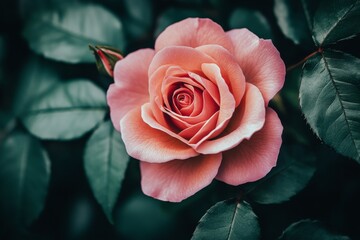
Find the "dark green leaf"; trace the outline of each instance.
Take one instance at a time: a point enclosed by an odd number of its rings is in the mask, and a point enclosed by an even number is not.
[[[319,221],[306,219],[308,220],[302,220],[298,222],[294,223],[287,228],[280,237],[279,240],[334,240],[350,240],[350,238],[346,236],[343,236],[335,234],[331,232],[322,225]]]
[[[115,227],[123,237],[122,239],[140,240],[151,239],[174,239],[173,233],[175,227],[179,227],[176,223],[173,215],[164,207],[164,203],[155,199],[146,196],[142,193],[136,193],[128,198],[114,211]]]
[[[262,38],[269,39],[273,38],[272,37],[272,31],[270,26],[267,20],[262,14],[262,13],[256,10],[253,10],[244,8],[241,8],[234,10],[231,15],[229,21],[229,26],[231,29],[240,28],[247,28],[251,31],[257,35]]]
[[[315,158],[308,149],[300,146],[291,146],[283,145],[279,157],[277,165],[266,177],[255,183],[249,184],[249,195],[251,199],[259,203],[266,204],[280,203],[288,200],[295,195],[305,187],[312,177],[315,171]]]
[[[111,122],[108,121],[101,124],[94,132],[88,141],[85,149],[84,164],[86,174],[95,197],[102,207],[110,222],[113,222],[112,212],[121,188],[122,180],[123,180],[129,159],[129,157],[120,136],[120,133],[115,130]]]
[[[219,202],[209,209],[205,215],[201,219],[193,235],[192,240],[209,239],[225,240],[236,239],[244,239],[251,240],[260,239],[260,228],[258,222],[257,217],[252,210],[251,206],[246,202],[240,202],[234,198],[226,201]]]
[[[204,17],[204,13],[191,9],[173,8],[169,8],[163,12],[158,19],[157,22],[155,33],[155,37],[157,37],[165,28],[174,23],[189,17]]]
[[[50,177],[50,162],[47,155],[37,140],[23,133],[14,133],[6,138],[0,147],[0,218],[1,226],[27,226],[38,217],[44,206],[46,196]]]
[[[308,47],[314,45],[312,38],[311,32],[312,26],[311,27],[312,19],[306,19],[311,17],[307,16],[305,11],[307,10],[305,1],[280,0],[275,0],[274,5],[274,11],[276,18],[281,30],[287,38],[291,39],[295,44],[299,44],[304,45]]]
[[[79,0],[45,0],[47,1],[41,0],[21,0],[19,1],[18,2],[18,6],[20,15],[24,18],[27,18],[34,14],[34,11],[49,9],[54,9],[66,4],[69,4],[74,3]]]
[[[100,6],[89,4],[76,4],[65,6],[56,10],[48,11],[43,11],[35,15],[26,25],[23,33],[32,50],[49,58],[70,63],[89,62],[94,62],[93,56],[88,47],[89,44],[96,45],[109,45],[117,48],[123,50],[125,46],[125,42],[122,30],[122,25],[119,19],[114,15],[104,8]]]
[[[53,69],[47,64],[43,61],[38,58],[31,58],[25,66],[21,71],[20,79],[15,97],[12,108],[14,112],[18,115],[22,113],[28,106],[32,101],[40,96],[46,92],[60,82],[59,77]]]
[[[314,19],[313,32],[315,39],[320,46],[331,44],[341,40],[351,38],[360,32],[360,28],[358,24],[360,21],[360,0],[323,0],[315,14]]]
[[[127,15],[124,21],[124,26],[133,38],[139,38],[144,37],[148,33],[152,26],[153,20],[153,8],[151,0],[124,0],[124,5]]]
[[[15,128],[16,122],[15,118],[14,117],[11,113],[3,111],[0,111],[0,142]]]
[[[300,102],[302,110],[309,124],[316,134],[326,143],[342,154],[352,158],[360,162],[360,116],[359,112],[360,108],[360,59],[344,53],[329,50],[317,54],[305,63],[300,90]]]
[[[66,140],[76,138],[81,136],[92,129],[102,121],[107,109],[106,107],[105,94],[102,90],[88,80],[79,80],[70,81],[62,84],[58,84],[53,88],[45,93],[41,97],[34,100],[22,114],[21,119],[27,129],[36,136],[43,139],[51,139]]]

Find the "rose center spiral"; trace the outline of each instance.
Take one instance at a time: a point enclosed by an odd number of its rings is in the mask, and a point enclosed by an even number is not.
[[[182,93],[177,94],[176,97],[176,102],[178,106],[183,106],[181,107],[187,106],[191,104],[193,100],[193,96],[191,94],[182,92]]]

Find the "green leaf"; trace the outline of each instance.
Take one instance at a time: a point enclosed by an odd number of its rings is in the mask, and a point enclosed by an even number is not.
[[[209,239],[225,240],[236,239],[244,239],[251,240],[260,239],[260,228],[258,222],[257,217],[252,210],[251,206],[245,201],[240,202],[234,198],[226,201],[219,202],[209,209],[205,215],[201,219],[193,235],[192,240]]]
[[[17,132],[7,137],[0,147],[0,221],[2,226],[7,225],[13,227],[29,226],[38,216],[42,210],[44,206],[48,188],[50,176],[50,162],[46,153],[42,148],[40,144],[37,140],[26,134]]]
[[[46,62],[34,57],[28,61],[23,69],[21,69],[20,79],[15,96],[13,103],[12,109],[16,115],[20,115],[24,110],[28,108],[29,104],[34,100],[46,92],[60,82],[59,76],[57,74]]]
[[[313,33],[316,40],[319,46],[329,45],[338,41],[354,37],[356,34],[360,33],[360,29],[358,24],[360,21],[360,0],[323,0],[315,14],[314,18]]]
[[[71,3],[74,3],[78,0],[49,0],[45,1],[41,0],[22,0],[18,1],[18,7],[21,17],[26,18],[30,17],[35,13],[33,12],[39,10],[52,9],[57,8],[63,5]]]
[[[33,18],[28,21],[26,25],[23,33],[32,50],[50,59],[72,63],[79,63],[94,62],[94,58],[88,48],[88,44],[97,45],[109,45],[120,49],[124,49],[125,43],[121,22],[118,18],[103,7],[91,4],[75,4],[71,5],[66,5],[56,10],[49,10],[34,14]]]
[[[124,200],[114,212],[115,226],[117,231],[123,236],[121,239],[143,240],[148,239],[179,239],[174,237],[174,233],[177,227],[179,227],[176,220],[176,216],[166,207],[168,204],[146,196],[142,193],[137,193],[137,192]]]
[[[251,31],[257,35],[262,38],[269,39],[273,38],[272,37],[272,31],[270,26],[267,20],[262,13],[256,10],[254,10],[243,8],[238,8],[232,12],[230,17],[229,20],[229,26],[231,29],[240,28],[247,28]]]
[[[81,136],[92,129],[102,121],[107,110],[105,98],[105,93],[98,87],[89,81],[78,79],[57,85],[32,102],[20,117],[26,128],[34,135],[42,139],[48,139],[67,140],[76,138]]]
[[[316,220],[312,220],[306,219],[307,220],[302,220],[292,224],[286,229],[280,237],[279,240],[335,240],[350,240],[350,238],[346,236],[343,236],[335,234],[331,232],[327,229],[324,227],[322,223]]]
[[[274,13],[276,17],[277,22],[285,36],[290,39],[296,44],[300,44],[309,47],[314,45],[311,32],[312,28],[312,20],[309,15],[307,17],[307,8],[306,1],[279,0],[275,0],[274,5]]]
[[[302,80],[300,88],[300,104],[303,112],[308,122],[315,133],[327,144],[333,147],[339,153],[357,160],[360,164],[360,116],[359,112],[360,108],[360,74],[358,70],[360,69],[360,60],[346,53],[329,50],[325,50],[309,59],[304,66]]]
[[[139,38],[146,37],[146,35],[151,29],[153,21],[153,8],[151,0],[124,0],[124,5],[125,11],[127,15],[124,21],[124,27],[130,35],[134,38]]]
[[[249,195],[252,200],[262,204],[269,204],[280,203],[288,200],[295,195],[305,187],[312,177],[316,169],[315,166],[316,160],[314,155],[306,148],[299,145],[289,146],[283,144],[279,157],[277,165],[266,177],[257,182],[248,185]]]
[[[179,8],[173,8],[173,7],[165,10],[160,16],[157,21],[156,29],[154,34],[156,38],[166,27],[176,22],[184,19],[190,17],[205,17],[203,12],[197,11],[198,10]]]
[[[12,114],[8,112],[0,110],[0,144],[4,138],[15,128],[16,124],[16,120]]]
[[[121,188],[122,180],[123,180],[129,159],[129,157],[120,136],[120,133],[115,130],[111,122],[108,121],[101,124],[93,133],[86,145],[84,159],[84,166],[86,174],[95,197],[102,207],[107,217],[112,224],[113,221],[112,214],[114,206]]]

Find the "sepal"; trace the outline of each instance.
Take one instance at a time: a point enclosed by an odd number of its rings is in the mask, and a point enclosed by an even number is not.
[[[95,46],[89,45],[90,50],[92,50],[95,56],[96,60],[96,64],[98,69],[100,73],[113,77],[113,73],[116,62],[122,59],[123,59],[123,57],[119,50],[111,47],[105,46]]]

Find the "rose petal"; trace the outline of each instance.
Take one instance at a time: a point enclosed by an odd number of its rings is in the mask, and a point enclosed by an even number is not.
[[[212,118],[207,121],[204,125],[199,131],[189,142],[195,149],[203,142],[210,138],[215,137],[224,130],[233,114],[235,109],[235,100],[233,95],[231,94],[227,85],[222,77],[219,67],[215,64],[209,64],[205,63],[202,65],[202,69],[205,75],[218,86],[220,98],[220,103],[219,110],[217,115],[217,119]],[[216,124],[214,121],[212,120],[216,120]]]
[[[120,124],[122,136],[128,154],[133,157],[142,161],[157,163],[166,162],[175,159],[186,159],[199,155],[191,147],[162,131],[151,127],[142,120],[140,106],[125,115],[121,121]]]
[[[154,57],[149,67],[149,90],[151,107],[154,115],[157,121],[163,126],[167,126],[167,122],[161,109],[164,105],[163,98],[158,96],[162,96],[161,86],[168,71],[173,66],[181,66],[182,69],[188,71],[194,71],[196,72],[201,71],[201,64],[205,62],[211,62],[215,61],[205,54],[201,53],[201,52],[189,47],[177,46],[173,47],[168,47],[158,52]]]
[[[199,102],[194,104],[199,105],[203,108],[202,109],[198,115],[192,116],[181,116],[181,115],[164,110],[172,119],[179,120],[183,123],[185,123],[189,124],[188,126],[202,122],[207,120],[218,111],[219,107],[213,100],[209,94],[208,92],[204,91],[201,97],[203,99],[195,100]]]
[[[192,72],[201,70],[202,63],[215,63],[214,59],[203,53],[193,48],[185,46],[173,46],[164,48],[155,54],[154,58],[149,67],[149,76],[153,76],[151,75],[162,66],[166,65],[171,66],[180,66],[184,70]],[[156,79],[150,78],[154,81],[162,81],[162,79]],[[152,85],[150,82],[150,88]],[[165,75],[166,71],[163,74]]]
[[[196,133],[195,131],[192,137],[189,141],[190,146],[194,147],[194,148],[203,141],[205,141],[214,130],[215,129],[217,129],[217,122],[219,118],[219,111],[218,111],[202,124],[202,126]],[[191,128],[189,128],[188,131],[191,131]]]
[[[231,41],[224,31],[221,26],[209,19],[189,18],[171,25],[164,30],[158,37],[155,44],[155,50],[158,51],[166,47],[171,46],[188,46],[194,48],[202,45],[211,44],[217,44],[223,46],[231,52],[233,52],[233,46]]]
[[[211,140],[205,141],[196,148],[196,151],[203,154],[211,154],[221,152],[233,148],[245,139],[249,139],[252,135],[263,127],[265,119],[265,112],[264,101],[260,91],[257,87],[247,82],[246,91],[242,100],[240,104],[236,109],[229,123],[224,131],[216,138]]]
[[[273,97],[282,87],[284,83],[286,70],[283,62],[278,51],[274,46],[270,40],[259,39],[257,36],[246,29],[238,29],[227,32],[235,47],[235,56],[246,78],[246,81],[257,86],[263,94],[266,106]]]
[[[282,141],[281,136],[283,129],[282,125],[275,111],[267,107],[265,124],[263,128],[252,136],[249,140],[245,140],[236,147],[223,153],[223,160],[216,178],[219,180],[232,185],[239,185],[248,182],[255,181],[265,176],[276,164],[280,148]]]
[[[221,70],[221,74],[224,79],[229,87],[230,91],[232,92],[235,99],[236,106],[238,106],[244,94],[245,90],[245,77],[238,63],[232,54],[231,54],[224,48],[220,46],[216,45],[206,45],[196,48],[196,49],[208,55],[214,59]]]
[[[210,184],[216,175],[221,162],[221,153],[217,154],[211,155],[202,155],[184,160],[175,160],[164,163],[152,163],[140,162],[141,177],[142,177],[141,181],[142,191],[147,195],[163,201],[179,202],[186,198],[187,198]]]
[[[114,126],[118,131],[120,128],[119,122],[124,116],[128,112],[134,108],[140,106],[144,103],[149,101],[148,82],[148,68],[154,55],[154,50],[150,49],[142,49],[130,54],[116,64],[115,67],[114,74],[115,84],[111,84],[107,93],[107,101],[110,108],[110,115]]]
[[[156,118],[153,113],[152,106],[150,103],[146,103],[148,104],[144,104],[141,108],[141,114],[143,121],[151,127],[151,128],[156,129],[168,134],[170,136],[177,139],[186,144],[189,142],[184,138],[178,135],[178,130],[176,129],[174,129],[174,127],[167,123],[166,122],[166,126],[165,126],[158,122]]]
[[[213,99],[217,104],[218,105],[220,105],[220,99],[219,90],[217,86],[211,81],[195,73],[191,72],[189,72],[189,76],[194,79],[198,82],[202,84],[202,85],[207,91]]]

